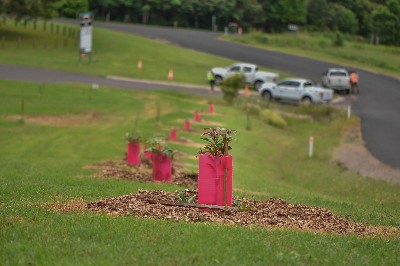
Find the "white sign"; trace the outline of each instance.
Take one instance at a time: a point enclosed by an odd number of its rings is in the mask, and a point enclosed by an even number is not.
[[[82,26],[80,32],[80,51],[84,53],[91,53],[92,51],[92,26]]]

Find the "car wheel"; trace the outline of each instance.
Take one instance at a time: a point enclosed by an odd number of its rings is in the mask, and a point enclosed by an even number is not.
[[[215,85],[220,86],[222,84],[222,80],[223,80],[221,76],[215,76]]]
[[[259,90],[260,86],[261,87],[263,83],[262,81],[256,81],[254,84],[254,88],[257,90]]]
[[[264,99],[268,101],[269,101],[273,99],[271,93],[268,91],[264,91],[262,94],[263,99]]]
[[[312,99],[310,97],[306,96],[307,97],[303,97],[301,103],[304,105],[310,105],[312,103]]]

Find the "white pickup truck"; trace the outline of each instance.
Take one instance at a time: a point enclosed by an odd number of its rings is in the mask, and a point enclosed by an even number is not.
[[[253,64],[243,63],[237,63],[225,68],[219,67],[212,68],[212,72],[214,73],[215,77],[215,84],[220,85],[224,79],[236,74],[240,73],[245,76],[246,82],[254,86],[254,88],[258,90],[264,82],[276,82],[280,76],[278,74],[269,72],[262,71],[258,71],[257,66]]]
[[[277,84],[273,83],[265,83],[259,88],[259,92],[262,97],[267,100],[275,99],[280,100],[286,100],[300,102],[304,104],[317,103],[328,103],[332,100],[333,96],[333,90],[321,88],[316,86],[309,80],[298,78],[289,78],[284,80],[283,80]]]
[[[331,68],[326,72],[322,74],[322,85],[327,88],[337,91],[343,91],[349,94],[351,88],[350,81],[350,77],[348,72],[346,69],[338,68]]]

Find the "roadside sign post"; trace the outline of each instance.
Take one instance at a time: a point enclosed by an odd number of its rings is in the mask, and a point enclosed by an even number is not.
[[[79,15],[80,23],[80,36],[79,57],[79,62],[82,63],[82,58],[84,58],[86,54],[89,58],[89,63],[93,62],[92,61],[92,33],[93,29],[92,25],[93,21],[93,14],[92,12],[88,12],[86,13],[82,13]]]

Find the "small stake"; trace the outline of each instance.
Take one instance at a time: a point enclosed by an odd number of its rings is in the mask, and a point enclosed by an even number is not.
[[[21,119],[24,120],[24,97],[22,97],[21,100]]]
[[[309,144],[308,155],[310,158],[313,156],[313,148],[314,140],[313,136],[310,136],[309,140]]]
[[[347,118],[349,119],[351,116],[351,105],[349,105],[347,109]]]
[[[223,201],[223,205],[226,206],[227,200],[226,196],[227,194],[227,172],[228,170],[225,164],[224,173],[224,187],[223,192],[224,190]],[[224,156],[228,156],[228,144],[226,141],[224,144]]]

